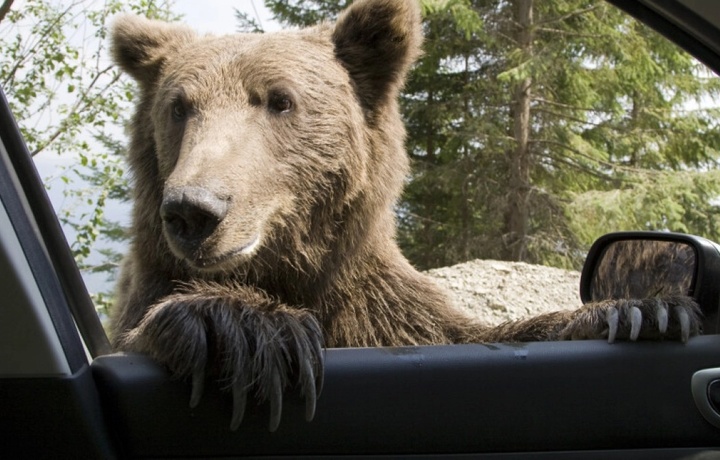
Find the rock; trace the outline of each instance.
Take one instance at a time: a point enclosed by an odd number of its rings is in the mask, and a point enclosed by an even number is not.
[[[425,272],[453,294],[455,305],[490,325],[496,325],[509,320],[516,320],[551,311],[576,309],[582,305],[579,294],[580,272],[518,262],[508,262],[492,260],[474,260],[452,266],[434,269]]]

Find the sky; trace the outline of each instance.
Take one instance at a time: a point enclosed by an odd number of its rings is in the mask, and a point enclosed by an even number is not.
[[[263,0],[208,0],[204,1],[190,0],[176,0],[174,10],[183,16],[182,22],[186,23],[198,31],[204,33],[225,34],[235,32],[236,26],[235,9],[245,12],[252,18],[256,18],[266,31],[271,31],[279,28],[278,24],[271,21],[271,13],[265,8]]]

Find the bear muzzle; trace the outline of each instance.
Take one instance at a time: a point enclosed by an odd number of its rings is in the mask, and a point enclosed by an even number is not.
[[[233,260],[240,256],[249,258],[261,244],[262,232],[246,235],[238,241],[233,242],[232,238],[228,239],[219,227],[228,214],[230,206],[230,198],[223,197],[205,188],[194,186],[172,187],[165,190],[160,210],[165,237],[173,253],[179,258],[184,260],[193,267],[203,270],[220,270],[234,264]],[[224,239],[226,244],[220,244]]]
[[[192,251],[196,249],[212,234],[228,213],[229,205],[229,200],[218,196],[213,192],[201,187],[186,186],[169,188],[165,191],[160,209],[160,214],[166,235],[170,240],[185,252]]]

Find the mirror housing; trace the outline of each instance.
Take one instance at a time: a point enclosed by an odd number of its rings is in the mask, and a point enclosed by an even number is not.
[[[703,322],[703,334],[718,334],[718,308],[720,304],[720,245],[701,237],[679,233],[644,231],[630,232],[616,232],[604,235],[594,242],[588,254],[581,274],[580,295],[583,303],[602,300],[625,298],[651,298],[657,296],[686,295],[694,298],[701,308],[705,318]]]

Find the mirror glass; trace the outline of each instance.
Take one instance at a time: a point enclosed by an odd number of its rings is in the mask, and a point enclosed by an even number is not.
[[[598,261],[591,282],[591,297],[593,301],[609,299],[637,299],[678,295],[692,295],[694,277],[696,270],[696,254],[692,246],[684,242],[648,240],[621,240],[610,243],[603,252]]]

